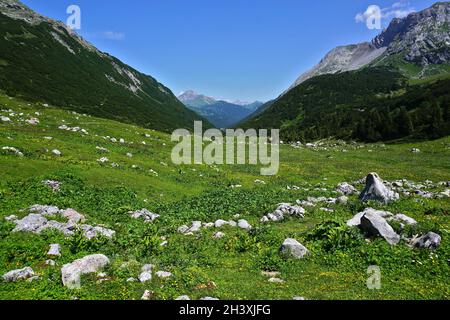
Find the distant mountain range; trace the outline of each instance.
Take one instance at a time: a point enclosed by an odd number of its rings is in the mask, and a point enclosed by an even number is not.
[[[413,13],[402,19],[394,19],[386,30],[370,42],[335,48],[324,57],[318,65],[298,78],[292,86],[278,98],[264,105],[237,126],[247,128],[280,128],[282,138],[289,141],[306,140],[313,140],[332,136],[347,139],[356,139],[368,141],[390,140],[410,137],[422,139],[427,138],[436,138],[450,134],[450,2],[440,2],[420,12]]]
[[[178,98],[186,106],[211,122],[216,128],[228,128],[238,123],[256,111],[264,103],[257,101],[252,103],[242,102],[241,101],[231,102],[220,100],[197,93],[191,90],[189,90],[181,94]]]
[[[143,74],[106,53],[101,52],[63,24],[36,13],[17,0],[0,0],[0,90],[11,96],[17,96],[28,100],[50,104],[63,108],[93,115],[136,124],[163,131],[170,131],[177,128],[188,128],[193,126],[194,120],[201,119],[205,121],[205,127],[211,126],[208,122],[184,106],[169,89],[150,76]]]

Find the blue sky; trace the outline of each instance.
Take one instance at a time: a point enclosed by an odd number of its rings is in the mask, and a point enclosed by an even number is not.
[[[66,8],[73,3],[81,8],[81,35],[100,49],[113,55],[142,72],[151,75],[177,93],[190,89],[218,98],[243,101],[269,100],[279,95],[303,72],[310,68],[335,46],[366,41],[378,34],[379,30],[369,30],[365,23],[357,22],[356,16],[365,12],[369,5],[377,5],[383,9],[383,27],[396,15],[403,15],[412,10],[418,11],[432,5],[435,1],[425,0],[394,1],[378,0],[318,0],[314,1],[300,0],[131,0],[127,1],[93,0],[22,0],[33,9],[56,20],[67,21]]]

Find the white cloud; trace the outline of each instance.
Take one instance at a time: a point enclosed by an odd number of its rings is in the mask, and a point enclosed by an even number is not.
[[[381,15],[381,20],[383,24],[387,24],[394,18],[403,18],[416,11],[410,4],[408,1],[402,0],[392,4],[391,6],[383,8],[375,5],[371,5],[367,8],[365,12],[359,13],[355,16],[355,21],[358,23],[365,23],[376,15],[378,9]]]

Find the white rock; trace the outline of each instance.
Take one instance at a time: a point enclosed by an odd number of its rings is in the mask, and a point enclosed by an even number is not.
[[[296,240],[291,238],[287,238],[284,242],[281,247],[280,250],[283,254],[289,257],[292,257],[296,259],[301,259],[305,257],[310,254],[309,250],[301,244]]]
[[[31,278],[35,276],[33,269],[29,267],[26,267],[22,269],[13,270],[3,275],[3,278],[5,282],[14,282],[20,280],[26,280]]]
[[[238,221],[238,227],[245,230],[248,230],[252,229],[252,226],[248,223],[249,222],[243,219],[242,219]]]
[[[174,300],[183,300],[188,301],[186,300],[191,300],[189,296],[185,295],[183,295],[178,297]]]
[[[224,237],[226,235],[222,232],[216,232],[215,234],[214,232],[213,238],[216,239],[220,239]]]
[[[62,155],[61,151],[60,151],[56,149],[54,149],[53,151],[52,149],[52,154],[59,157],[60,156]]]
[[[398,244],[400,240],[400,237],[388,223],[384,218],[377,214],[373,212],[368,212],[361,217],[361,221],[360,228],[364,230],[371,235],[376,236],[380,236],[384,238],[389,244],[394,245]]]
[[[142,297],[141,296],[141,300],[149,300],[154,296],[154,292],[153,291],[145,290],[145,291]]]
[[[363,201],[373,200],[380,201],[384,203],[388,203],[399,199],[399,195],[390,189],[384,184],[380,178],[377,173],[370,173],[366,179],[366,187],[360,195],[360,200]]]
[[[376,210],[372,208],[367,208],[363,211],[357,214],[351,219],[347,221],[347,225],[350,226],[360,226],[361,222],[361,218],[367,213],[372,213],[386,219],[394,217],[392,213],[387,211]]]
[[[47,255],[52,256],[61,256],[60,249],[60,245],[58,244],[51,244],[50,247],[49,252],[48,250]]]
[[[165,271],[158,271],[157,273],[156,271],[156,276],[160,278],[167,278],[172,277],[172,273]]]
[[[93,254],[74,261],[71,263],[64,265],[61,270],[62,275],[62,279],[63,285],[71,289],[76,289],[81,287],[80,279],[81,275],[91,273],[95,273],[99,272],[102,268],[106,267],[110,262],[108,258],[104,255],[100,254]]]

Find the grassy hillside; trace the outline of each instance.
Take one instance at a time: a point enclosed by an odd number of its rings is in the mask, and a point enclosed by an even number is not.
[[[396,71],[384,68],[366,68],[356,72],[320,76],[309,80],[291,90],[270,105],[266,110],[240,125],[249,128],[280,128],[283,139],[290,141],[309,141],[332,136],[336,138],[353,139],[364,141],[386,141],[408,137],[417,139],[438,138],[450,134],[450,90],[450,77],[431,79],[410,84],[409,79]]]
[[[31,101],[56,105],[63,108],[128,123],[133,123],[163,131],[169,131],[183,127],[192,127],[195,119],[201,118],[178,101],[171,91],[151,77],[138,72],[115,58],[99,51],[70,33],[61,25],[49,20],[45,20],[39,24],[29,24],[22,20],[14,20],[0,13],[0,85],[0,89],[12,96],[22,97]],[[205,127],[209,125],[205,120]]]
[[[0,283],[0,299],[140,299],[145,289],[155,291],[154,299],[173,299],[185,293],[193,299],[209,296],[225,299],[292,299],[295,295],[310,299],[450,299],[449,234],[450,198],[428,199],[412,195],[386,206],[376,203],[362,204],[352,195],[347,205],[328,205],[334,212],[321,211],[320,206],[308,208],[304,219],[289,218],[282,222],[262,225],[258,222],[262,216],[274,210],[279,202],[293,202],[312,196],[337,196],[333,190],[340,181],[356,181],[374,170],[387,180],[406,179],[417,182],[450,180],[450,139],[410,144],[349,144],[342,142],[324,142],[323,147],[297,149],[287,145],[281,146],[281,168],[278,176],[261,178],[258,166],[175,166],[170,162],[171,143],[168,135],[139,127],[26,102],[0,95],[0,115],[11,118],[11,122],[0,122],[0,275],[10,270],[31,266],[41,278],[32,282]],[[433,230],[443,236],[441,247],[431,254],[428,250],[411,249],[403,243],[391,248],[384,240],[376,239],[368,243],[340,224],[367,206],[407,214],[420,222],[420,232]],[[100,224],[117,232],[113,239],[84,240],[79,237],[66,237],[56,232],[46,232],[40,235],[11,232],[15,224],[3,220],[8,215],[26,216],[22,210],[34,204],[56,205],[61,208],[73,208],[86,216],[88,224]],[[60,270],[63,264],[92,253],[103,253],[110,258],[112,264],[105,270],[108,280],[100,282],[95,275],[83,276],[81,290],[71,291],[62,286]],[[237,228],[203,229],[193,236],[178,234],[177,227],[195,220],[213,222],[218,219],[235,219],[237,213],[255,227],[249,232]],[[302,242],[311,252],[311,257],[297,261],[282,258],[277,251],[286,237],[293,237]],[[154,263],[157,269],[173,272],[173,277],[163,280],[156,277],[149,283],[126,282],[129,277],[137,277],[144,263]],[[375,264],[382,269],[382,289],[373,291],[366,288],[367,267]],[[127,211],[145,208],[162,216],[150,225],[131,218]],[[45,266],[47,247],[53,243],[61,243],[62,253],[55,266]],[[337,236],[317,239],[320,230],[329,230],[331,219],[340,225]],[[260,271],[277,271],[285,283],[271,283]],[[55,192],[41,182],[48,179],[61,182],[60,191]],[[63,124],[84,129],[88,134],[57,129]],[[1,149],[5,146],[14,147],[23,152],[23,158]],[[221,239],[213,239],[212,234],[219,230],[227,234]],[[24,121],[35,117],[39,119],[39,124],[33,125]],[[422,149],[420,154],[411,154],[412,147]],[[103,156],[110,159],[101,165],[97,160]],[[112,142],[111,137],[124,139],[124,143]],[[432,187],[429,191],[440,192],[443,187]],[[54,148],[62,152],[61,156],[52,155]],[[169,244],[161,248],[163,235]],[[337,239],[341,236],[348,237],[343,243]],[[255,183],[256,179],[264,180],[266,184]],[[95,147],[106,148],[109,152],[101,151]]]

